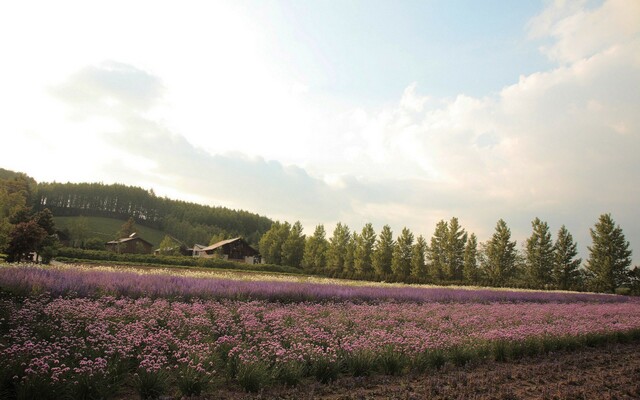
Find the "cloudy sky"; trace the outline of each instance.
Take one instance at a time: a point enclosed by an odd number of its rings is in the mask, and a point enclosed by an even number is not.
[[[386,223],[397,233],[405,226],[429,239],[438,220],[457,216],[466,229],[488,240],[499,217],[506,220],[519,244],[531,233],[530,221],[537,216],[548,222],[554,234],[564,223],[577,239],[583,258],[590,243],[589,231],[600,214],[608,212],[620,224],[635,251],[640,253],[640,2],[625,0],[589,1],[292,1],[34,1],[26,0],[0,3],[0,101],[1,168],[24,171],[39,181],[116,182],[154,189],[159,195],[248,210],[276,219],[302,222],[308,234],[321,222],[331,231],[338,220],[357,230],[372,221],[377,231]]]

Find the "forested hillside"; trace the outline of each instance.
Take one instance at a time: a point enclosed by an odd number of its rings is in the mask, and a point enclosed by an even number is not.
[[[269,218],[245,211],[201,205],[157,196],[152,190],[118,184],[86,183],[37,183],[31,178],[21,173],[0,169],[0,178],[5,185],[16,186],[19,181],[22,188],[20,192],[27,206],[31,206],[34,212],[48,209],[57,217],[77,216],[114,218],[124,221],[130,217],[134,218],[137,224],[163,231],[174,236],[189,245],[196,243],[207,244],[214,238],[224,238],[242,235],[250,243],[257,244],[262,234],[270,228],[272,222]],[[18,190],[8,190],[9,194]]]

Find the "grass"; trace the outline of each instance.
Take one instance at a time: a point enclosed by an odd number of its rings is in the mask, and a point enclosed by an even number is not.
[[[101,239],[106,242],[115,239],[122,226],[127,221],[118,219],[102,217],[89,217],[67,216],[53,218],[58,229],[71,228],[72,224],[80,218],[85,218],[89,232],[88,238],[96,237]],[[166,234],[165,232],[151,228],[136,224],[136,228],[140,236],[155,246],[159,245]]]

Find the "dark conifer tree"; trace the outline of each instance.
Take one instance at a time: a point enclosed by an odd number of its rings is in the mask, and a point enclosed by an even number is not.
[[[554,257],[553,244],[547,223],[542,221],[536,217],[532,222],[532,235],[526,240],[525,257],[525,261],[527,282],[530,287],[537,288],[543,288],[553,283],[553,273]]]
[[[579,284],[580,276],[580,265],[583,259],[577,258],[577,245],[573,240],[572,236],[563,224],[558,233],[556,241],[554,245],[554,265],[553,270],[554,280],[557,288],[564,290],[574,289]]]
[[[588,248],[590,253],[586,265],[590,285],[593,290],[607,292],[615,292],[615,289],[627,282],[628,276],[628,269],[631,264],[631,251],[620,226],[615,224],[610,214],[604,214],[600,216],[594,228],[590,230],[593,244]]]

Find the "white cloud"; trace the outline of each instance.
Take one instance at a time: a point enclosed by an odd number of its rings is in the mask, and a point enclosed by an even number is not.
[[[350,106],[316,95],[306,84],[281,76],[261,49],[260,36],[234,7],[198,3],[194,8],[158,5],[156,17],[144,22],[149,32],[127,36],[140,22],[131,15],[121,17],[122,31],[90,12],[82,2],[74,4],[84,17],[44,40],[49,49],[26,55],[28,45],[40,50],[39,37],[6,15],[0,16],[0,36],[25,34],[21,47],[10,43],[9,54],[25,54],[25,60],[10,60],[0,82],[13,96],[0,95],[0,108],[13,111],[3,116],[3,128],[15,129],[14,145],[51,164],[44,169],[18,154],[8,154],[12,167],[30,173],[40,180],[113,181],[152,187],[159,193],[260,212],[274,218],[303,221],[306,227],[343,221],[356,230],[370,220],[379,228],[388,222],[397,233],[403,226],[429,237],[437,221],[455,216],[482,240],[489,237],[498,218],[505,218],[520,240],[529,234],[529,221],[537,216],[549,221],[553,230],[566,223],[584,250],[589,241],[588,229],[602,212],[611,212],[634,245],[640,243],[640,217],[637,213],[640,135],[640,3],[612,0],[591,8],[584,2],[554,2],[528,26],[531,35],[544,43],[543,52],[557,64],[554,69],[528,74],[494,94],[481,97],[462,95],[440,99],[421,92],[420,83],[410,83],[395,101],[378,107]],[[54,33],[57,19],[36,15],[33,22]],[[106,21],[117,19],[122,5],[104,10]],[[178,19],[190,20],[178,37],[171,28]],[[48,5],[43,13],[60,18],[61,9]],[[147,42],[159,48],[144,50]],[[67,41],[75,46],[55,45]],[[92,34],[78,35],[83,29]]]

